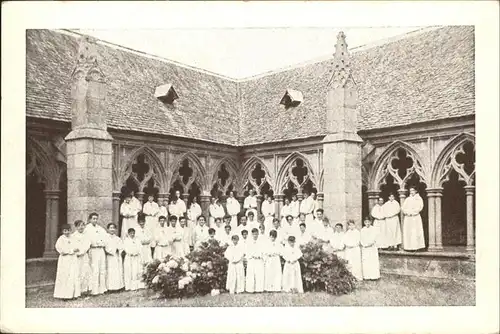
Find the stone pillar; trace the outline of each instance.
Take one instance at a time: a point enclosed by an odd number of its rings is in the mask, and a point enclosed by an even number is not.
[[[211,196],[209,195],[200,195],[200,205],[202,210],[202,214],[205,218],[206,219],[206,223],[208,224],[209,218],[209,208]]]
[[[318,193],[317,196],[317,200],[319,207],[319,208],[324,209],[323,203],[324,201],[324,194],[322,193]]]
[[[256,195],[257,207],[257,214],[260,215],[262,213],[261,208],[263,196],[259,194],[260,195]],[[258,217],[255,217],[256,220],[258,220]]]
[[[369,213],[371,213],[371,211],[377,202],[380,195],[380,191],[376,190],[369,190],[367,192],[369,204]]]
[[[398,190],[398,192],[400,201],[400,205],[401,207],[402,209],[402,207],[404,203],[405,198],[406,200],[406,195],[407,191],[403,189],[402,189]],[[401,224],[403,224],[404,218],[404,214],[402,210],[401,210],[400,215],[400,220]]]
[[[275,218],[280,218],[280,222],[281,221],[281,217],[280,217],[282,206],[283,208],[284,195],[282,194],[280,194],[275,196],[276,210]]]
[[[361,229],[362,221],[362,203],[361,146],[362,140],[357,133],[357,89],[353,77],[344,33],[340,32],[337,37],[336,50],[334,56],[334,68],[332,77],[330,81],[326,98],[326,135],[323,141],[324,191],[324,199],[325,215],[335,222],[353,219],[356,223],[357,227]]]
[[[91,212],[97,212],[100,216],[99,223],[104,226],[113,220],[112,190],[112,138],[107,131],[105,103],[106,93],[106,85],[104,76],[98,67],[95,40],[87,36],[83,36],[79,48],[76,66],[72,74],[71,94],[72,124],[72,131],[66,136],[68,193],[68,221],[73,221],[79,219],[86,219]]]
[[[300,190],[297,194],[297,198],[299,202],[300,204],[301,202],[304,198],[304,196],[302,192]]]
[[[244,196],[238,196],[236,197],[238,201],[240,204],[240,216],[244,214],[245,210],[243,207],[245,198]],[[238,218],[238,225],[239,223],[239,216]]]
[[[60,190],[45,190],[44,192],[46,205],[45,234],[45,241],[43,257],[46,258],[57,258],[58,254],[55,249],[55,244],[59,235],[59,208]],[[70,221],[72,224],[76,219]],[[83,218],[84,221],[87,218]]]
[[[436,188],[434,189],[427,189],[428,209],[428,221],[429,241],[429,245],[428,250],[433,251],[442,250],[442,243],[438,242],[437,238],[441,231],[437,232],[437,215],[441,216],[441,208],[438,209],[436,203],[437,203],[437,199],[442,193],[442,188]],[[441,227],[439,225],[439,230]]]
[[[466,200],[467,234],[467,238],[466,251],[474,251],[475,247],[475,242],[474,219],[474,196],[475,186],[466,186],[464,187],[466,194]]]
[[[436,189],[438,190],[435,195],[434,203],[435,209],[435,240],[436,244],[435,246],[435,250],[442,250],[443,248],[442,237],[442,206],[441,202],[442,194],[443,189],[441,188]]]
[[[120,198],[121,192],[117,191],[114,191],[112,195],[113,209],[113,216],[112,214],[113,219],[112,222],[118,225],[119,221],[120,213]]]

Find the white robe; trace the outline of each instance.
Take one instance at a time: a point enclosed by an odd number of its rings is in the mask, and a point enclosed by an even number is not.
[[[312,237],[310,233],[306,230],[303,234],[300,230],[296,238],[296,242],[299,247],[305,245],[312,240]],[[283,239],[283,243],[285,243],[285,245],[287,241]]]
[[[303,284],[301,274],[300,264],[298,261],[302,256],[302,251],[297,247],[293,247],[287,246],[283,248],[282,256],[285,260],[285,264],[283,270],[282,287],[282,291],[287,292],[294,292],[303,293]]]
[[[293,236],[297,238],[301,234],[300,229],[298,225],[293,223],[291,225],[287,223],[282,227],[283,231],[283,239],[285,244],[287,244],[287,241],[289,236]]]
[[[262,215],[263,213],[265,219],[264,222],[265,230],[269,232],[272,227],[272,223],[276,212],[275,203],[274,201],[269,202],[267,200],[262,203],[262,209],[261,207]]]
[[[246,209],[245,214],[247,217],[249,212],[253,212],[255,220],[257,217],[257,200],[256,196],[250,196],[250,195],[246,197],[244,201],[244,209]]]
[[[317,199],[313,199],[312,202],[313,200],[313,217],[316,218],[316,211],[320,208],[319,203]]]
[[[302,200],[299,211],[300,213],[304,213],[306,218],[305,220],[306,226],[309,226],[314,220],[313,214],[314,206],[314,201],[311,196],[308,197]]]
[[[163,206],[159,206],[159,209],[157,217],[158,218],[161,216],[164,216],[168,221],[168,208],[166,206],[162,205]],[[158,219],[157,220],[154,226],[156,227],[159,226],[159,222]],[[153,230],[154,232],[154,229]]]
[[[89,251],[89,255],[91,271],[91,281],[90,283],[92,295],[102,294],[107,290],[106,285],[106,257],[104,248],[108,237],[108,234],[104,228],[97,224],[94,226],[91,224],[86,224],[85,233],[91,245]]]
[[[356,279],[361,280],[363,279],[362,264],[360,244],[360,234],[359,230],[347,230],[344,235],[343,241],[346,247],[344,253],[345,259],[348,263],[348,268]]]
[[[294,223],[298,223],[299,216],[300,212],[300,203],[297,199],[296,201],[292,201],[290,204],[290,215],[292,215],[294,219]]]
[[[84,232],[82,233],[76,231],[71,236],[72,240],[74,240],[79,251],[76,253],[77,257],[80,286],[81,293],[85,293],[90,291],[91,271],[89,255],[90,241]]]
[[[142,274],[143,270],[141,263],[141,245],[139,241],[135,238],[131,238],[127,237],[123,243],[125,254],[124,265],[123,263],[124,271],[124,280],[125,290],[135,290],[139,289],[144,288],[144,282],[142,282]]]
[[[123,217],[122,222],[121,233],[120,237],[123,239],[127,237],[129,227],[130,228],[135,228],[137,224],[137,214],[138,212],[135,204],[131,202],[129,203],[124,202],[121,206],[120,211],[120,213]]]
[[[57,240],[55,246],[56,251],[59,253],[54,291],[53,298],[66,299],[78,298],[81,294],[79,276],[79,268],[77,260],[77,256],[73,249],[78,248],[78,242],[69,237],[62,235]]]
[[[185,256],[191,252],[190,245],[191,247],[192,241],[192,233],[190,229],[186,226],[184,227],[180,227],[182,231],[182,241],[184,256]]]
[[[225,250],[224,256],[229,262],[228,264],[226,286],[226,290],[231,294],[244,292],[245,288],[245,274],[244,269],[243,260],[245,253],[245,248],[238,244],[236,245],[232,244]]]
[[[264,292],[264,270],[263,247],[262,243],[259,239],[255,241],[252,237],[252,239],[247,241],[246,246],[246,255],[247,263],[246,278],[245,291],[250,293],[257,292]]]
[[[402,209],[404,215],[403,228],[403,249],[408,250],[416,250],[425,248],[425,242],[422,221],[420,214],[423,208],[424,204],[422,199],[418,193],[413,196],[406,198],[403,204]]]
[[[170,228],[165,225],[163,227],[159,226],[155,231],[153,237],[154,251],[153,258],[159,260],[163,260],[167,256],[172,254],[172,249],[171,245],[172,241],[171,232],[170,233],[171,228]]]
[[[362,271],[364,279],[380,279],[380,268],[378,250],[376,242],[377,241],[378,231],[374,226],[368,227],[364,226],[360,233],[360,240],[362,247]]]
[[[216,237],[219,242],[221,246],[228,246],[232,244],[231,236],[235,234],[233,234],[232,231],[228,234],[224,231],[224,233],[223,234],[218,236],[216,234]]]
[[[208,231],[209,227],[205,225],[201,226],[200,225],[196,225],[194,229],[193,238],[194,247],[196,248],[200,247],[201,243],[207,241],[209,236]]]
[[[141,228],[139,225],[135,228],[136,234],[135,232],[135,237],[141,244],[141,263],[144,264],[151,262],[152,260],[151,248],[153,244],[153,236],[154,232],[155,231],[151,232],[145,228]],[[159,223],[158,226],[153,230],[156,230],[159,226]]]
[[[342,259],[345,259],[345,251],[344,236],[344,232],[333,232],[330,238],[330,247],[333,253],[334,254],[338,257]]]
[[[290,205],[284,205],[281,209],[280,215],[280,219],[281,223],[282,226],[287,223],[286,218],[289,215],[291,215],[291,209],[292,209]]]
[[[198,217],[202,215],[202,211],[201,206],[197,203],[192,203],[190,207],[187,212],[188,222],[188,223],[187,227],[189,231],[189,246],[194,246],[193,236],[195,227],[197,225]]]
[[[177,218],[177,222],[178,222],[180,217],[184,214],[183,211],[183,204],[182,200],[178,199],[175,203],[173,202],[170,203],[168,207],[169,215],[172,216],[176,216]]]
[[[282,273],[280,256],[281,256],[283,248],[282,244],[276,239],[274,242],[270,240],[264,244],[264,265],[265,269],[264,280],[264,290],[271,292],[277,292],[281,291],[282,277]]]
[[[238,219],[237,221],[238,216],[237,216],[240,212],[241,211],[241,207],[239,202],[237,199],[229,197],[226,202],[226,208],[228,213],[231,217],[231,221],[230,223],[232,230],[235,230],[238,225]]]
[[[144,204],[142,212],[146,215],[145,228],[147,231],[148,229],[149,234],[152,234],[158,225],[158,219],[159,207],[157,203],[153,201],[152,203],[148,201]]]
[[[130,201],[134,209],[136,214],[142,210],[142,205],[140,201],[134,196],[133,196]]]
[[[315,233],[314,235],[317,241],[322,243],[323,245],[323,250],[328,252],[330,249],[330,241],[332,236],[334,232],[333,228],[329,226],[329,225],[325,227],[323,223],[320,227],[316,227]]]
[[[392,201],[388,200],[383,206],[383,211],[386,218],[386,230],[385,239],[388,247],[400,245],[402,241],[401,232],[401,228],[399,220],[400,206],[398,202],[394,200]]]
[[[386,238],[387,232],[387,230],[385,216],[384,211],[382,206],[377,203],[373,207],[371,212],[371,216],[374,218],[373,227],[378,229],[377,247],[380,248],[386,248],[388,247]]]
[[[123,264],[121,255],[123,250],[123,242],[118,236],[114,235],[109,235],[105,246],[106,258],[107,273],[106,280],[106,284],[107,290],[118,290],[124,288],[123,273]]]
[[[216,204],[210,204],[209,208],[209,212],[210,216],[209,219],[209,227],[214,228],[215,226],[215,220],[216,218],[220,218],[222,222],[222,220],[225,215],[225,211],[223,206],[218,203]]]
[[[172,256],[178,258],[184,257],[186,254],[185,244],[183,239],[184,233],[184,229],[178,225],[175,226],[177,227],[172,227],[170,228],[171,234],[172,246]]]

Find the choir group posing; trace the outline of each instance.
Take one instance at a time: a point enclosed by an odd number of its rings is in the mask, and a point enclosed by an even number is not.
[[[298,261],[303,255],[299,247],[313,241],[321,243],[325,251],[334,253],[347,261],[348,267],[357,279],[376,279],[380,278],[378,248],[397,247],[401,239],[398,215],[400,209],[392,194],[384,205],[383,200],[373,208],[374,227],[370,218],[365,219],[363,228],[359,231],[352,220],[348,222],[346,233],[342,223],[337,223],[333,228],[318,206],[313,194],[306,193],[305,199],[300,203],[295,195],[290,202],[287,198],[279,216],[275,214],[275,204],[271,196],[266,196],[261,208],[262,214],[257,218],[257,198],[252,190],[244,202],[245,215],[240,215],[241,207],[231,191],[226,203],[227,213],[217,199],[213,198],[209,209],[210,217],[207,225],[200,206],[194,199],[188,210],[178,191],[170,204],[164,203],[160,207],[150,195],[143,208],[131,192],[120,208],[122,219],[121,239],[117,236],[118,228],[114,223],[107,224],[107,231],[97,223],[99,215],[95,213],[90,214],[87,224],[80,220],[75,222],[75,232],[71,234],[71,226],[65,225],[62,229],[63,234],[57,241],[55,247],[59,254],[57,273],[54,294],[54,298],[71,299],[88,292],[94,296],[108,291],[144,289],[142,278],[143,266],[155,259],[163,259],[168,255],[183,257],[209,239],[217,239],[220,244],[228,246],[225,255],[229,262],[226,288],[231,293],[273,291],[290,291],[303,292],[300,268]],[[410,221],[408,229],[404,228],[403,246],[420,247],[423,240],[418,230],[419,213],[422,208],[421,199],[412,187],[409,198],[404,202],[405,224]],[[286,261],[282,272],[280,256]],[[242,264],[246,262],[246,273]]]

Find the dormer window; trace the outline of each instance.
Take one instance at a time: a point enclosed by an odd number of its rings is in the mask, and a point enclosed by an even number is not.
[[[285,105],[285,108],[294,107],[298,106],[303,100],[303,97],[302,92],[296,90],[288,89],[285,94],[282,98],[280,102],[280,104]]]
[[[165,103],[172,104],[175,100],[179,98],[179,97],[174,88],[172,84],[163,84],[165,85],[158,86],[155,91],[155,97],[159,99],[161,101]]]

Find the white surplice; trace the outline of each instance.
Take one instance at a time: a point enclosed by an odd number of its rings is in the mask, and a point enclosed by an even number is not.
[[[303,199],[301,203],[300,204],[299,212],[305,214],[305,220],[306,226],[309,226],[314,220],[313,214],[314,206],[314,201],[312,197],[308,196],[307,198]]]
[[[345,255],[344,232],[336,232],[334,231],[331,236],[330,239],[330,247],[333,253],[333,254],[337,255],[337,257],[344,259],[345,259]]]
[[[243,259],[245,255],[245,249],[239,244],[235,245],[231,243],[226,250],[224,254],[225,258],[229,261],[228,266],[227,272],[226,289],[231,294],[244,292],[245,288],[245,274],[244,270]]]
[[[74,250],[78,247],[78,243],[70,237],[66,237],[65,235],[61,235],[56,241],[55,248],[59,255],[57,265],[56,277],[53,296],[59,299],[70,299],[79,297],[81,294],[81,288],[79,278],[79,268],[77,260],[77,256]]]
[[[114,235],[108,235],[105,248],[106,256],[106,265],[107,269],[106,284],[107,290],[118,290],[124,288],[123,273],[123,263],[121,254],[124,248],[123,242],[118,236]]]
[[[285,205],[281,208],[280,217],[281,225],[282,227],[285,223],[286,225],[286,217],[289,215],[291,215],[291,208],[290,204],[289,205]]]
[[[135,229],[135,237],[141,244],[141,262],[143,265],[152,261],[151,248],[153,244],[153,237],[154,231],[159,227],[159,223],[158,226],[151,232],[145,228],[140,227],[138,224]]]
[[[282,238],[285,244],[289,243],[288,242],[288,237],[290,236],[294,236],[296,239],[301,234],[300,229],[298,225],[293,223],[291,224],[289,224],[288,222],[282,227],[283,231],[282,232],[283,236]]]
[[[135,238],[127,237],[123,242],[125,254],[124,262],[123,266],[124,278],[124,282],[125,290],[135,290],[139,289],[144,288],[144,283],[142,280],[143,267],[141,263],[141,259],[140,255],[141,249],[141,245],[139,241]]]
[[[172,247],[172,256],[178,258],[184,257],[186,255],[186,251],[185,244],[183,240],[184,234],[184,229],[178,225],[174,226],[176,227],[171,227],[170,230],[172,234],[171,233]]]
[[[148,201],[144,204],[142,212],[146,215],[145,228],[149,233],[150,234],[152,234],[158,225],[158,221],[159,207],[157,203],[153,201],[152,203]]]
[[[108,237],[108,234],[104,228],[97,224],[95,226],[90,223],[86,225],[85,234],[90,242],[89,256],[91,271],[91,277],[90,286],[92,295],[102,294],[107,290],[106,285],[106,257],[104,248]]]
[[[298,235],[296,238],[296,244],[299,246],[303,246],[305,245],[312,240],[312,237],[310,233],[306,230],[303,234],[300,230]],[[285,240],[282,241],[286,244],[288,242]]]
[[[402,209],[404,215],[403,228],[403,249],[408,250],[417,250],[425,248],[425,242],[422,221],[420,214],[423,208],[424,204],[422,199],[418,193],[413,196],[406,198],[403,204]]]
[[[154,233],[153,238],[154,251],[153,258],[159,260],[163,260],[167,256],[172,254],[172,249],[171,245],[172,241],[171,231],[170,233],[171,228],[170,228],[165,225],[162,227],[158,226]]]
[[[293,201],[293,199],[290,204],[290,214],[294,219],[294,223],[298,223],[299,216],[300,212],[300,202],[297,200]]]
[[[264,217],[265,218],[264,223],[265,229],[266,231],[270,231],[275,213],[276,213],[275,202],[273,201],[270,202],[266,200],[262,204],[261,210]]]
[[[205,225],[201,226],[199,224],[195,226],[193,234],[193,243],[195,248],[196,248],[200,247],[201,243],[207,241],[209,236],[208,231],[209,227]]]
[[[132,196],[130,202],[132,205],[136,214],[142,210],[142,205],[138,198],[134,196]]]
[[[241,206],[239,202],[236,198],[228,197],[226,203],[226,208],[228,213],[231,217],[231,221],[230,223],[232,230],[235,230],[238,225],[237,215],[239,214],[241,210]]]
[[[218,203],[214,204],[210,204],[209,209],[209,215],[210,213],[209,221],[209,227],[214,228],[215,224],[215,219],[220,218],[222,222],[222,220],[225,215],[225,211],[223,206]]]
[[[131,228],[135,228],[137,224],[137,204],[131,202],[127,203],[123,202],[120,208],[120,213],[123,217],[122,219],[121,234],[120,236],[123,240],[128,234],[128,229]]]
[[[387,241],[387,233],[388,235],[385,216],[383,206],[376,203],[371,211],[371,215],[374,219],[373,226],[379,230],[377,241],[377,248],[388,248]]]
[[[249,212],[253,212],[255,219],[257,216],[257,200],[256,196],[252,196],[250,195],[245,198],[244,203],[245,214],[247,217]]]
[[[263,248],[263,244],[259,239],[255,240],[253,238],[247,240],[246,245],[246,255],[247,263],[246,278],[245,291],[250,293],[257,292],[264,292],[264,269]]]
[[[79,251],[76,253],[78,266],[80,286],[81,293],[85,293],[90,291],[91,274],[92,272],[90,265],[89,253],[90,245],[90,241],[84,232],[81,233],[76,231],[70,236],[75,243]]]
[[[160,208],[159,209],[157,217],[164,216],[168,221],[168,207],[162,205],[158,207]],[[155,230],[159,224],[158,220],[157,220],[154,226],[155,226]]]
[[[385,240],[388,247],[392,247],[401,244],[402,240],[401,232],[400,219],[399,221],[400,206],[398,202],[394,200],[393,201],[389,200],[383,206],[383,210],[385,218],[386,216],[385,222],[386,228]]]
[[[356,279],[361,280],[363,279],[362,264],[360,244],[360,234],[359,230],[347,230],[344,235],[343,241],[345,245],[345,249],[344,254],[345,259],[348,263],[348,268]]]
[[[301,274],[300,264],[298,261],[302,256],[301,250],[297,247],[285,246],[282,252],[282,256],[285,261],[285,264],[283,269],[282,286],[282,291],[287,292],[294,292],[303,293],[303,284]]]
[[[276,239],[275,241],[269,240],[264,245],[264,266],[265,270],[264,279],[264,291],[273,292],[277,292],[281,291],[282,277],[281,259],[280,258],[283,248],[282,244]]]
[[[378,230],[372,226],[368,227],[366,226],[361,229],[360,235],[360,239],[362,255],[362,271],[364,279],[380,279],[380,268],[378,250],[376,242],[378,235]]]

